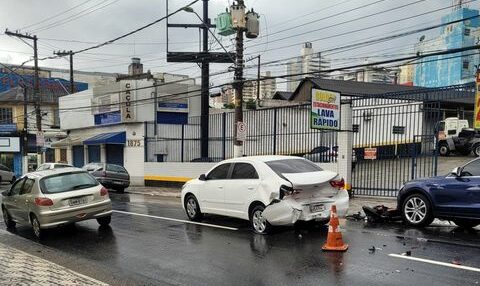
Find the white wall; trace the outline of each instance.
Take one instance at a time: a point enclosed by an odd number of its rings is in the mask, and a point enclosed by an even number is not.
[[[75,109],[75,108],[87,106],[91,106],[92,91],[90,90],[85,91],[65,96],[59,98],[60,122],[60,126],[62,130],[66,130],[82,128],[89,127],[94,125],[94,117],[90,109]],[[66,110],[72,108],[74,110]]]

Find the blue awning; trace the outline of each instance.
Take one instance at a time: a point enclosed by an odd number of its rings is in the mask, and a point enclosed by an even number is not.
[[[84,141],[83,142],[84,145],[88,145],[109,144],[125,144],[126,140],[126,132],[112,132],[108,133],[105,133],[99,134],[88,139]]]

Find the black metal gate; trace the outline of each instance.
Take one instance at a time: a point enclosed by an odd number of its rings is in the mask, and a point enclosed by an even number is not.
[[[434,102],[402,99],[374,98],[376,99],[359,99],[353,101],[353,145],[356,156],[356,165],[352,172],[352,189],[354,194],[359,195],[395,197],[399,189],[405,182],[416,178],[433,176],[437,174],[438,155],[435,127],[437,122],[443,118],[439,101]]]

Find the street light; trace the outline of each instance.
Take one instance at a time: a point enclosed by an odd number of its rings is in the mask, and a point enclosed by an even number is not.
[[[205,27],[208,31],[219,44],[226,53],[236,67],[236,61],[235,61],[227,50],[215,35],[209,28],[209,27],[203,20],[200,16],[192,7],[188,6],[187,6],[182,9],[182,10],[188,13],[192,13],[195,14]]]

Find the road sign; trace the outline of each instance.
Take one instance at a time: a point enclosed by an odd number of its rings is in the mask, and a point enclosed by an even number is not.
[[[367,160],[376,160],[377,158],[377,148],[365,148],[364,151],[364,159]]]
[[[238,141],[245,141],[246,139],[246,128],[247,128],[245,123],[243,122],[237,122],[237,136],[236,136]]]
[[[45,140],[43,131],[37,131],[36,136],[36,145],[39,147],[43,147],[45,144]]]

